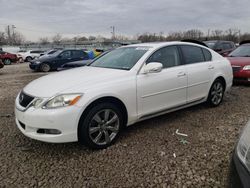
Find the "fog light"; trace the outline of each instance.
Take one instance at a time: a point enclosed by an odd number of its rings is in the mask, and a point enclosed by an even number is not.
[[[55,135],[60,134],[61,134],[61,131],[56,129],[39,129],[38,128],[37,133],[42,134],[57,134]]]

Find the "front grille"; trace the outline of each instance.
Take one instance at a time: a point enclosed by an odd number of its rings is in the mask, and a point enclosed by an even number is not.
[[[233,72],[239,72],[241,70],[241,66],[232,66]]]
[[[22,91],[19,96],[19,103],[21,106],[26,108],[34,98],[35,97],[30,96],[26,94]]]

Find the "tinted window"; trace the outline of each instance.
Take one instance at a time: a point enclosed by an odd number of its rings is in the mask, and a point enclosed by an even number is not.
[[[185,45],[186,46],[181,46],[182,51],[186,64],[190,64],[195,63],[203,62],[205,61],[203,53],[201,48],[200,47]]]
[[[30,53],[43,53],[43,51],[30,51]]]
[[[60,54],[60,55],[63,59],[68,58],[72,57],[71,56],[71,52],[69,51],[65,51]]]
[[[162,63],[164,69],[165,68],[176,66],[180,64],[180,61],[177,47],[175,46],[168,46],[170,47],[165,47],[155,52],[154,53],[147,61],[147,63],[154,62],[158,62]]]
[[[206,49],[202,48],[203,53],[205,58],[205,61],[211,61],[212,60],[212,56],[210,52]]]
[[[72,51],[72,56],[73,58],[77,58],[84,57],[84,52],[82,51]]]
[[[231,43],[223,43],[222,46],[223,48],[221,49],[228,50],[226,49],[231,49],[232,48],[230,44]]]

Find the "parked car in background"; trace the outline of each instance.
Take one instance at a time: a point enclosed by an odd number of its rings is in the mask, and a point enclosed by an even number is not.
[[[3,62],[5,65],[9,65],[13,62],[16,62],[17,60],[17,55],[3,51],[0,51],[0,58]]]
[[[232,188],[249,188],[250,186],[250,121],[249,121],[243,130],[243,131],[237,144],[233,153],[233,154],[230,167],[229,183],[229,187]]]
[[[42,53],[43,55],[44,51],[40,50],[28,50],[30,51],[23,52],[19,52],[17,55],[18,59],[20,59],[20,58],[27,62],[29,62],[35,58],[41,56]]]
[[[231,63],[233,71],[234,79],[235,82],[241,82],[250,83],[250,43],[246,43],[241,45],[228,55],[228,59]]]
[[[48,56],[42,56],[30,62],[29,67],[34,70],[39,71],[46,72],[56,70],[61,67],[65,64],[70,62],[89,59],[89,57],[87,53],[82,50],[59,50],[54,53]]]
[[[80,67],[85,66],[91,63],[104,55],[110,52],[111,51],[107,51],[103,52],[94,59],[83,60],[71,62],[67,63],[63,65],[59,68],[56,70],[64,70],[73,68],[77,68]]]
[[[152,117],[201,103],[206,102],[211,106],[215,107],[221,104],[225,92],[231,88],[233,78],[231,65],[228,60],[212,50],[206,47],[196,44],[181,42],[166,42],[162,43],[145,43],[125,46],[114,50],[102,56],[87,66],[51,74],[33,81],[22,89],[18,95],[15,102],[15,111],[16,123],[21,132],[28,137],[42,141],[58,143],[79,141],[89,147],[98,149],[105,148],[112,144],[117,138],[123,126],[127,126]],[[67,51],[57,54],[60,56]]]
[[[213,40],[209,41],[204,41],[205,44],[210,48],[217,52],[223,56],[226,56],[233,51],[236,47],[237,46],[233,43],[235,42],[229,41]]]
[[[0,69],[4,67],[4,64],[0,58]]]

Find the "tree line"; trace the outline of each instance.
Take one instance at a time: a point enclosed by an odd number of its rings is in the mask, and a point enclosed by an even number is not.
[[[241,33],[241,31],[237,29],[233,29],[221,30],[217,29],[213,30],[207,30],[207,32],[197,29],[191,29],[184,31],[177,31],[171,32],[166,35],[162,32],[158,33],[148,33],[138,34],[133,37],[129,37],[122,35],[117,35],[114,40],[138,40],[142,42],[168,41],[177,41],[185,39],[193,39],[202,41],[211,40],[228,40],[233,42],[238,43],[243,40],[250,40],[250,33]],[[84,41],[91,41],[103,39],[104,40],[112,40],[109,38],[107,38],[100,35],[96,36],[78,36],[70,38],[65,38],[60,34],[56,34],[51,37],[41,37],[37,43],[44,44],[59,44],[67,42],[74,44],[78,44]],[[7,27],[4,33],[0,31],[0,45],[19,45],[27,42],[24,37],[20,32],[12,30],[12,31]]]

